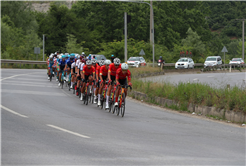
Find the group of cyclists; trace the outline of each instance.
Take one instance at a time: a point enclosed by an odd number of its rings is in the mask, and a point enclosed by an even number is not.
[[[114,57],[114,55],[111,56],[111,60],[96,60],[95,56],[92,57],[90,53],[87,58],[83,51],[81,55],[79,54],[71,53],[59,54],[56,52],[51,54],[47,60],[48,69],[47,70],[48,80],[49,80],[56,76],[56,80],[58,83],[59,88],[64,81],[68,83],[69,89],[74,89],[75,93],[81,101],[84,101],[86,96],[86,87],[91,84],[93,88],[89,90],[94,91],[94,97],[93,103],[101,106],[102,93],[106,85],[107,89],[104,95],[106,99],[105,109],[109,109],[109,101],[111,97],[112,92],[113,88],[115,97],[113,101],[114,101],[114,107],[118,107],[118,98],[120,93],[121,87],[126,87],[123,92],[125,97],[127,96],[127,87],[131,87],[132,87],[131,78],[131,73],[128,69],[127,63],[121,63],[120,59]]]

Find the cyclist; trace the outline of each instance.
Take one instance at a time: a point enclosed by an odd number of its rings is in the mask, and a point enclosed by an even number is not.
[[[132,85],[131,81],[130,83],[131,79],[131,73],[128,69],[128,65],[125,63],[124,62],[121,66],[121,68],[117,69],[116,74],[116,80],[117,86],[119,85],[123,85],[127,86],[129,83],[129,86],[133,86]],[[118,88],[117,92],[116,90],[115,106],[118,106],[118,98],[120,91],[121,88]],[[125,89],[125,98],[127,95],[127,89]],[[128,79],[128,83],[127,85],[127,81]],[[126,78],[127,76],[127,80]]]
[[[102,93],[103,88],[105,84],[105,82],[108,78],[108,72],[109,66],[111,63],[111,61],[110,60],[106,60],[105,59],[104,64],[105,65],[101,66],[100,71],[100,86],[98,96],[98,106],[102,105],[101,104],[100,98]]]
[[[66,66],[66,62],[65,58],[66,60],[66,55],[62,55],[62,58],[59,63],[59,82],[58,86],[62,85],[61,84],[61,78],[63,71],[64,73],[65,64]]]
[[[58,82],[59,78],[59,63],[62,58],[61,59],[61,55],[58,55],[57,60],[56,66],[57,72],[57,77],[56,81]]]
[[[119,58],[115,58],[113,64],[112,62],[109,66],[108,73],[108,79],[111,84],[109,86],[106,98],[106,107],[104,108],[109,109],[109,103],[108,105],[110,95],[111,93],[112,86],[115,80],[116,72],[117,69],[121,68],[120,60]]]
[[[49,57],[48,62],[48,71],[49,69],[48,74],[49,75],[48,79],[48,81],[50,77],[53,73],[52,68],[53,70],[54,62],[53,54],[52,53]]]
[[[114,57],[115,59],[114,55],[111,55],[111,62],[114,62]]]
[[[77,76],[77,80],[78,78],[77,84],[77,88],[80,86],[81,82],[81,77],[83,72],[83,68],[85,65],[85,60],[84,58],[83,60],[81,55],[81,60],[78,66],[79,70],[78,68],[79,73],[78,71]],[[75,94],[78,95],[78,92]]]
[[[104,64],[104,60],[100,60],[102,61],[98,61],[98,63],[96,63],[96,79],[95,77],[96,81],[96,88],[93,89],[95,89],[94,94],[94,104],[98,103],[97,102],[98,93],[99,87],[99,82],[100,78],[99,75],[101,66],[105,65]],[[99,66],[98,64],[99,62]]]
[[[71,84],[70,88],[72,89],[73,87],[74,82],[75,84],[76,78],[76,73],[78,72],[75,71],[76,61],[78,61],[76,57],[75,60],[71,65]]]
[[[65,68],[66,74],[66,82],[70,81],[69,80],[69,77],[71,69],[71,65],[75,60],[75,54],[72,53],[68,59],[67,59]]]
[[[89,54],[88,60],[89,60],[93,59],[91,58],[91,54]]]
[[[92,61],[91,59],[92,65],[95,69],[95,73],[96,71],[96,70],[100,70],[100,66],[97,64],[97,60],[96,59],[92,59]],[[97,95],[96,92],[97,94],[96,89],[97,89],[96,86],[94,86],[94,103],[98,103],[96,102],[97,100]],[[96,83],[95,81],[95,85],[98,83],[98,80],[95,75]]]
[[[83,87],[82,85],[81,93],[83,94],[85,90],[86,83],[89,79],[90,84],[91,84],[95,77],[95,69],[92,65],[92,61],[91,60],[87,60],[86,63],[87,64],[83,66],[82,77]],[[83,95],[81,95],[81,99],[79,100],[83,100]]]

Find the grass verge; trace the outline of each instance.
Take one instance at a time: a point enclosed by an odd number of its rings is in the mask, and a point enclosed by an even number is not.
[[[179,103],[179,108],[175,108],[176,110],[181,109],[186,111],[190,103],[203,106],[207,106],[211,107],[212,106],[217,108],[229,110],[238,111],[246,113],[246,88],[233,87],[233,88],[229,90],[225,87],[218,89],[216,89],[206,84],[196,83],[180,83],[176,85],[169,83],[161,83],[145,82],[141,80],[136,79],[132,79],[132,82],[134,90],[144,93],[149,97],[159,97],[168,99],[173,100]]]

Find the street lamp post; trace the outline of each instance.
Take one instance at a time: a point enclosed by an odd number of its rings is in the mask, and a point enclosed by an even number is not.
[[[237,20],[241,20],[242,22],[242,58],[244,61],[244,22],[246,19],[235,19]]]
[[[152,50],[153,54],[153,66],[154,68],[154,60],[155,56],[154,55],[155,55],[154,44],[154,19],[153,6],[150,4],[146,2],[134,1],[118,1],[121,2],[128,2],[139,3],[143,3],[147,4],[151,7],[152,15],[152,27],[151,31],[152,35],[152,39],[153,51]]]

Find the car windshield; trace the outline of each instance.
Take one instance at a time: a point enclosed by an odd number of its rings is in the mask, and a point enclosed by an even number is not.
[[[96,55],[96,59],[99,60],[106,60],[106,57],[103,55]]]
[[[241,59],[237,58],[233,58],[232,61],[241,61]]]
[[[188,59],[186,58],[182,58],[184,59],[179,59],[178,62],[188,62]]]
[[[207,57],[206,61],[216,61],[216,58],[210,58],[212,57],[208,58]]]
[[[127,60],[129,61],[140,61],[140,58],[136,57],[132,57]]]

